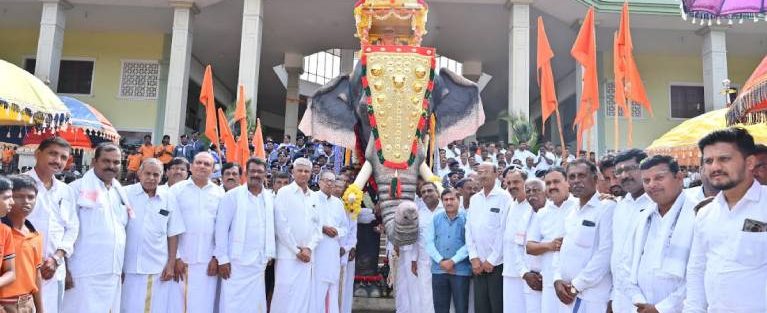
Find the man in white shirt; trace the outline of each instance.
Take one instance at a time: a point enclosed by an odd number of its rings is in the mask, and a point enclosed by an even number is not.
[[[528,178],[527,173],[519,169],[509,168],[504,174],[505,186],[513,200],[504,222],[502,250],[502,254],[504,267],[502,272],[503,280],[503,313],[525,313],[526,309],[524,293],[525,283],[521,276],[528,272],[525,262],[524,240],[516,240],[523,235],[528,223],[521,221],[526,217],[531,217],[526,213],[532,209],[526,199],[525,188],[525,182]]]
[[[267,312],[265,282],[265,271],[267,264],[276,256],[274,225],[273,194],[263,186],[266,173],[266,165],[261,159],[251,158],[246,163],[247,184],[232,189],[224,195],[219,204],[215,224],[215,255],[218,261],[218,273],[221,278],[221,295],[219,305],[219,312]]]
[[[518,149],[514,151],[514,154],[512,158],[514,160],[518,160],[522,163],[520,164],[525,164],[528,157],[533,157],[531,158],[535,159],[536,155],[531,152],[528,148],[528,144],[525,142],[521,142],[518,147]]]
[[[339,283],[340,305],[340,313],[351,313],[353,300],[354,284],[357,235],[357,216],[350,212],[345,211],[344,209],[347,223],[347,234],[341,240],[341,256],[340,260],[341,268],[341,278]],[[339,177],[334,183],[333,196],[340,199],[348,184],[348,181]]]
[[[127,197],[116,178],[119,172],[121,160],[121,151],[114,143],[103,143],[97,147],[92,167],[82,178],[75,181],[70,185],[75,196],[77,212],[80,223],[79,233],[68,265],[73,281],[74,287],[65,292],[63,309],[67,313],[96,312],[120,312],[121,285],[120,280],[123,268],[126,237],[125,228],[132,213]]]
[[[694,228],[694,234],[687,271],[687,291],[683,313],[718,312],[741,313],[767,311],[764,297],[767,286],[767,248],[767,188],[755,181],[752,174],[756,161],[753,155],[754,145],[753,137],[743,128],[729,128],[712,132],[700,140],[698,146],[702,151],[703,171],[714,187],[721,190],[712,202],[698,211]]]
[[[339,282],[341,271],[341,253],[341,239],[346,236],[348,223],[342,201],[338,198],[333,196],[332,192],[336,178],[333,172],[327,170],[320,173],[319,191],[315,192],[313,201],[320,218],[320,223],[323,234],[314,252],[314,260],[317,270],[314,277],[313,292],[313,307],[312,312],[338,313],[340,308],[339,297]]]
[[[539,149],[537,158],[536,163],[536,171],[547,171],[550,167],[555,166],[556,156],[552,153],[553,145],[550,141],[546,141]]]
[[[578,205],[577,199],[570,195],[565,170],[560,167],[553,167],[543,176],[549,201],[534,217],[527,235],[526,249],[528,254],[540,256],[541,260],[542,291],[541,296],[541,313],[557,313],[561,304],[554,289],[554,278],[553,260],[558,257],[564,234],[564,222],[568,212]]]
[[[419,189],[419,194],[425,205],[419,209],[418,213],[419,233],[414,253],[414,258],[411,262],[412,271],[415,276],[416,284],[415,290],[418,292],[418,300],[419,304],[415,312],[434,313],[434,306],[432,288],[431,259],[427,250],[428,238],[426,237],[428,228],[430,227],[433,220],[433,215],[440,210],[444,210],[441,205],[437,187],[433,182],[424,182]]]
[[[681,312],[685,295],[685,275],[693,233],[695,215],[694,208],[696,203],[683,192],[683,177],[678,164],[671,156],[655,155],[643,161],[641,165],[641,174],[645,190],[655,204],[640,213],[634,234],[629,234],[626,245],[626,251],[619,271],[613,275],[626,277],[618,288],[630,299],[633,308],[632,312]]]
[[[71,187],[53,177],[64,169],[71,152],[71,147],[69,143],[60,137],[53,137],[42,141],[35,152],[35,167],[25,174],[31,177],[36,183],[38,191],[34,209],[27,218],[43,237],[43,264],[40,269],[43,280],[42,291],[44,308],[46,312],[58,313],[63,308],[62,304],[64,292],[65,269],[64,258],[71,255],[73,251],[73,246],[79,230],[79,222]]]
[[[293,183],[280,189],[275,200],[275,218],[277,245],[277,260],[275,266],[275,288],[271,306],[271,312],[278,313],[316,313],[311,311],[312,275],[314,264],[313,252],[322,236],[319,214],[312,200],[312,191],[307,188],[313,164],[306,158],[297,158],[293,164]]]
[[[756,163],[752,172],[755,179],[762,185],[767,185],[767,146],[763,144],[757,144],[755,148],[754,155]]]
[[[606,312],[612,286],[610,271],[610,256],[612,245],[612,214],[616,203],[611,200],[599,200],[600,195],[596,192],[597,174],[596,165],[585,159],[576,159],[567,166],[567,175],[572,194],[579,199],[579,205],[571,210],[565,220],[565,231],[558,259],[554,260],[554,284],[557,295],[561,302],[559,313],[582,312],[580,313],[601,313]]]
[[[541,313],[541,296],[543,279],[541,273],[542,268],[540,256],[529,254],[526,250],[526,242],[527,234],[531,229],[531,224],[537,215],[547,202],[544,184],[543,181],[537,178],[529,178],[525,184],[525,192],[530,208],[520,221],[520,229],[523,233],[518,233],[517,238],[514,240],[521,245],[524,256],[524,262],[520,268],[520,273],[522,273],[522,278],[526,283],[524,291],[525,299],[525,307],[527,313]]]
[[[483,190],[471,197],[470,204],[467,215],[466,236],[466,241],[473,274],[475,313],[500,313],[503,309],[503,281],[502,277],[503,265],[503,237],[498,235],[503,233],[507,213],[512,203],[511,195],[500,187],[495,185],[496,177],[496,167],[491,163],[486,162],[479,165],[478,170],[478,178]]]
[[[128,224],[124,268],[124,276],[121,313],[153,312],[162,313],[168,312],[168,301],[171,290],[171,280],[174,276],[178,237],[185,229],[177,208],[175,198],[167,191],[157,189],[163,174],[163,165],[157,158],[150,158],[143,161],[138,172],[138,177],[140,182],[126,187],[126,193],[135,215]]]
[[[615,175],[626,194],[624,198],[617,203],[613,216],[612,238],[613,244],[610,264],[614,288],[611,294],[611,305],[614,312],[619,313],[628,313],[634,311],[634,307],[629,297],[622,292],[619,281],[628,278],[622,275],[616,275],[619,271],[624,254],[627,240],[633,234],[639,219],[640,212],[648,209],[654,204],[644,190],[639,165],[648,155],[643,151],[638,149],[629,149],[618,154],[615,158]]]
[[[174,185],[178,183],[187,179],[189,175],[190,163],[186,158],[180,157],[176,157],[170,161],[168,169],[166,173],[167,179],[167,183],[158,187],[158,188],[167,190]]]
[[[176,278],[179,282],[171,295],[170,306],[174,312],[203,313],[213,312],[216,305],[216,292],[218,280],[218,262],[214,255],[214,244],[215,222],[220,200],[224,195],[223,189],[211,182],[209,178],[213,171],[214,165],[214,157],[208,152],[200,152],[194,157],[191,167],[191,179],[180,182],[171,187],[170,192],[175,197],[180,214],[184,222],[186,230],[179,238],[179,249],[176,264]]]

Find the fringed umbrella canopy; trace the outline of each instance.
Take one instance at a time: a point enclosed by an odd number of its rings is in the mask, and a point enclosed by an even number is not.
[[[767,55],[752,74],[743,87],[734,102],[729,109],[727,116],[727,121],[728,125],[740,123],[749,124],[763,123],[767,122]]]
[[[715,23],[719,25],[726,23],[731,26],[735,20],[741,23],[745,20],[752,20],[755,22],[761,18],[765,18],[765,6],[762,0],[683,0],[681,6],[684,20],[692,19],[692,23],[708,24],[709,26]]]
[[[725,116],[727,113],[727,109],[721,109],[709,112],[683,122],[670,130],[652,143],[646,150],[651,155],[663,154],[674,156],[680,164],[690,166],[699,165],[701,155],[697,145],[699,140],[712,131],[726,128]],[[767,143],[767,124],[760,124],[758,125],[734,125],[744,127],[754,138],[756,143]]]
[[[67,108],[54,92],[46,85],[32,74],[4,60],[0,60],[0,125],[4,126],[15,125],[32,125],[42,128],[56,128],[68,123],[69,115]]]
[[[61,98],[71,113],[71,124],[73,127],[85,130],[91,137],[100,137],[106,140],[117,142],[119,141],[120,136],[109,120],[100,112],[88,104],[77,99],[69,97],[63,96]]]

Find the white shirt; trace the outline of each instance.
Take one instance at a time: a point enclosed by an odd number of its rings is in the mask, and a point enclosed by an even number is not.
[[[746,219],[767,222],[767,186],[760,186],[756,180],[743,197],[731,209],[727,204],[723,192],[719,193],[712,202],[699,211],[696,219],[694,235],[687,272],[687,292],[683,313],[709,312],[735,312],[739,313],[767,311],[764,295],[767,288],[767,232],[746,232],[742,230]]]
[[[57,250],[61,250],[71,257],[75,241],[79,231],[79,222],[75,205],[74,195],[70,186],[54,178],[52,180],[52,186],[47,190],[34,169],[24,173],[35,180],[38,191],[34,209],[27,218],[43,236],[43,260],[52,257]],[[64,266],[59,266],[56,271],[55,276],[56,280],[61,280],[65,278],[66,271]]]
[[[525,261],[525,241],[524,236],[531,217],[530,212],[533,210],[527,200],[520,202],[514,201],[507,215],[505,223],[505,228],[503,232],[503,260],[504,266],[502,276],[509,277],[519,278],[529,271]]]
[[[565,232],[558,259],[554,261],[554,280],[560,280],[568,281],[580,292],[578,297],[590,301],[604,301],[605,303],[609,300],[611,287],[610,262],[610,256],[612,245],[612,218],[615,202],[610,200],[599,201],[599,194],[595,193],[589,201],[582,207],[577,206],[571,210],[565,220]]]
[[[539,243],[550,242],[556,239],[564,236],[565,230],[564,226],[565,218],[573,208],[578,206],[578,199],[571,196],[558,207],[551,201],[547,201],[546,205],[537,212],[532,220],[530,228],[527,234],[527,241],[534,241]],[[553,264],[554,256],[559,253],[551,251],[540,255],[541,271],[543,278],[544,286],[553,286],[554,281],[553,276]]]
[[[314,200],[320,221],[320,228],[327,226],[335,228],[337,232],[336,236],[332,238],[323,233],[314,253],[314,260],[319,270],[316,273],[316,278],[322,281],[335,283],[338,282],[340,273],[340,254],[341,240],[347,233],[347,220],[342,201],[334,196],[329,196],[321,191],[314,192]]]
[[[617,273],[619,270],[618,266],[625,266],[621,264],[628,240],[633,235],[638,223],[638,217],[641,211],[647,210],[656,204],[649,198],[647,193],[643,192],[641,196],[636,199],[629,193],[617,203],[613,214],[612,231],[612,251],[610,261],[611,273]],[[617,306],[622,306],[621,309],[630,310],[633,305],[629,302],[627,297],[623,296],[620,289],[614,287],[611,298]],[[627,278],[622,275],[613,275],[613,285],[617,286],[620,284],[618,280]]]
[[[685,270],[689,254],[695,216],[693,209],[695,201],[691,199],[683,192],[664,216],[660,215],[657,204],[653,205],[638,216],[639,222],[633,235],[628,239],[623,266],[627,266],[626,272],[622,271],[618,274],[631,278],[621,281],[626,284],[621,286],[623,293],[631,299],[631,303],[647,303],[652,304],[661,312],[681,312],[685,293]],[[676,240],[672,240],[672,234],[674,239],[679,238],[684,238],[683,245]],[[632,277],[636,273],[636,280]]]
[[[431,210],[425,205],[419,209],[418,213],[419,233],[417,243],[417,251],[414,255],[414,260],[416,260],[427,263],[430,263],[430,258],[429,254],[427,250],[427,244],[428,240],[426,237],[428,228],[430,227],[433,221],[433,217],[435,213],[444,210],[440,201],[433,211]]]
[[[485,191],[481,190],[470,198],[470,207],[467,213],[467,223],[465,227],[466,244],[469,251],[469,260],[477,258],[481,261],[486,261],[495,266],[503,264],[503,237],[498,234],[503,234],[507,213],[513,201],[510,194],[496,185],[486,197]]]
[[[99,198],[98,207],[84,207],[77,203],[77,212],[80,223],[78,238],[75,242],[73,255],[69,258],[69,269],[73,277],[85,277],[94,275],[113,274],[121,275],[123,267],[126,237],[125,228],[129,219],[126,206],[124,205],[118,190],[122,186],[112,185],[108,190],[102,181],[97,179],[99,191],[103,196]],[[82,178],[70,184],[76,199],[81,192]]]
[[[350,249],[356,248],[357,240],[357,220],[353,219],[350,213],[345,212],[346,219],[348,232],[341,240],[341,247],[345,250],[345,254],[341,258],[340,263],[343,265],[348,263],[348,257]]]
[[[247,203],[237,203],[240,196],[240,188],[234,188],[225,194],[220,201],[215,222],[215,250],[214,254],[218,260],[219,264],[233,263],[245,266],[266,264],[269,260],[269,256],[267,252],[267,241],[274,241],[274,238],[267,238],[267,223],[275,223],[267,220],[265,196],[272,191],[264,188],[256,197],[248,190],[247,195]],[[245,217],[245,228],[241,256],[232,255],[232,244],[235,240],[235,219],[241,216]],[[247,210],[246,214],[238,215],[237,210]]]
[[[140,182],[126,187],[126,192],[135,214],[128,224],[126,232],[127,236],[124,269],[124,273],[139,274],[160,274],[168,260],[168,243],[167,238],[178,235],[184,232],[185,228],[174,198],[168,191],[157,190],[156,195],[150,198],[143,189]]]
[[[320,221],[318,212],[312,199],[312,191],[308,189],[305,191],[294,182],[283,187],[279,190],[275,200],[275,221],[277,241],[277,259],[296,259],[297,255],[300,251],[299,247],[307,247],[314,252],[316,246],[322,235]]]
[[[555,162],[555,157],[553,153],[548,151],[543,154],[542,155],[539,150],[539,156],[538,154],[537,161],[539,162],[536,168],[536,171],[545,171],[549,169],[551,167],[556,165]],[[545,159],[551,160],[553,162],[551,163],[547,163],[549,162]]]
[[[209,181],[203,188],[199,188],[191,178],[174,184],[169,190],[177,201],[177,205],[187,231],[179,237],[178,257],[188,264],[207,264],[213,258],[214,245],[215,221],[219,203],[224,194],[223,189]]]
[[[522,165],[526,164],[526,161],[528,157],[532,157],[534,160],[537,156],[530,151],[528,150],[522,150],[518,149],[516,150],[515,150],[513,155],[512,160],[520,160]]]

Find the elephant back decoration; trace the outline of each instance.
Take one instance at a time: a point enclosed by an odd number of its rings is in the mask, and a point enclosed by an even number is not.
[[[476,84],[446,69],[435,72],[436,52],[434,48],[419,46],[424,34],[428,7],[423,0],[360,0],[355,5],[355,19],[357,23],[357,37],[361,40],[360,60],[352,73],[339,76],[317,91],[299,126],[306,135],[357,151],[357,158],[364,162],[359,174],[344,194],[344,202],[348,210],[358,210],[365,185],[371,181],[377,196],[386,234],[395,246],[413,244],[418,238],[418,211],[411,205],[399,205],[407,201],[414,201],[419,176],[440,186],[440,178],[432,174],[425,162],[427,132],[432,115],[435,119],[436,138],[430,138],[440,147],[474,134],[483,123],[485,118],[478,88]]]

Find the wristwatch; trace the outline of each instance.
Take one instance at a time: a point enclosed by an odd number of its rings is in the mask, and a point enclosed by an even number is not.
[[[52,257],[56,263],[57,266],[59,266],[63,265],[64,261],[64,258],[54,254],[54,256]]]

